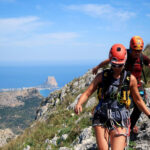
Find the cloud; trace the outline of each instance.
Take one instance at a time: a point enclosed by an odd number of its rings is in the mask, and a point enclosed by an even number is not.
[[[39,34],[35,34],[28,38],[16,41],[16,39],[12,44],[12,45],[16,46],[20,46],[33,47],[44,46],[57,45],[55,46],[61,45],[68,44],[74,39],[80,36],[76,33],[72,32],[61,32],[59,33],[53,33]]]
[[[21,32],[19,31],[24,32],[34,30],[38,29],[36,28],[38,27],[44,24],[42,23],[44,22],[39,21],[39,18],[35,16],[30,16],[28,17],[14,18],[10,18],[0,19],[0,32],[5,34],[9,34],[7,33],[12,34],[14,32]]]
[[[35,16],[30,16],[28,17],[14,18],[10,18],[0,19],[0,46],[7,47],[24,47],[22,46],[29,47],[33,47],[51,45],[57,45],[67,43],[76,38],[80,35],[74,32],[50,32],[51,29],[50,28],[49,24],[51,25],[54,23],[48,22],[44,22],[40,21],[40,18]],[[44,28],[48,26],[48,28]]]
[[[61,32],[63,33],[53,33],[45,35],[45,36],[49,38],[61,40],[68,39],[72,39],[78,37],[78,34],[73,32],[63,32],[65,33]]]
[[[135,16],[135,13],[133,12],[126,11],[116,8],[115,8],[108,4],[101,5],[95,4],[87,4],[83,5],[71,5],[66,7],[67,9],[72,10],[79,11],[84,13],[93,17],[96,17],[106,19],[111,19],[111,20],[115,18],[115,19],[119,19],[123,21],[125,21]]]

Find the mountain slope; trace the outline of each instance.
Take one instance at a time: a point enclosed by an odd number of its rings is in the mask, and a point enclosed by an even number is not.
[[[32,124],[30,128],[26,129],[23,134],[9,143],[9,144],[2,148],[3,150],[7,150],[9,149],[14,150],[28,148],[31,150],[37,149],[56,150],[69,150],[73,149],[78,150],[96,149],[96,142],[95,138],[94,133],[91,127],[91,119],[92,115],[91,113],[92,109],[97,102],[96,97],[96,92],[90,97],[88,102],[84,106],[82,114],[79,116],[75,115],[73,109],[80,95],[89,85],[94,78],[94,74],[93,76],[90,69],[86,74],[79,78],[75,79],[69,83],[65,85],[62,89],[55,91],[48,96],[50,97],[44,98],[40,106],[37,111],[36,121]],[[140,119],[139,118],[138,124],[140,131],[140,133],[134,142],[130,142],[130,149],[135,149],[148,150],[150,143],[150,122],[146,116],[143,113]],[[146,89],[149,98],[148,100],[150,104],[150,89]]]

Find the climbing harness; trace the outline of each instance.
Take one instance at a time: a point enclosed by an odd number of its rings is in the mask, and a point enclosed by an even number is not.
[[[109,77],[112,76],[113,71],[110,69],[105,69],[102,76],[102,81],[100,85],[98,87],[97,93],[99,101],[99,103],[96,108],[95,110],[95,114],[98,111],[100,111],[100,114],[106,113],[107,118],[106,121],[103,126],[108,128],[109,132],[113,129],[114,130],[116,131],[115,137],[121,136],[125,136],[126,138],[126,146],[128,146],[129,139],[130,133],[130,122],[129,113],[128,109],[129,109],[131,103],[129,86],[130,82],[130,72],[123,70],[120,77],[119,85],[116,85],[117,89],[116,91],[115,91],[110,92],[109,89],[110,85],[111,87],[111,80],[113,80]],[[114,102],[111,102],[120,106],[120,108],[111,108],[111,106],[109,104],[107,105],[106,99],[110,99]],[[126,133],[120,133],[118,129],[118,127],[123,127],[126,129]],[[119,122],[117,119],[117,117],[118,115],[120,119],[121,118]],[[126,119],[126,123],[125,121]],[[105,102],[105,105],[104,104]]]

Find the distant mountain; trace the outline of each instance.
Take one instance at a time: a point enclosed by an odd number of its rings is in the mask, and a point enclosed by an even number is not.
[[[48,76],[47,80],[42,84],[36,87],[37,88],[57,88],[58,86],[58,85],[54,76]]]

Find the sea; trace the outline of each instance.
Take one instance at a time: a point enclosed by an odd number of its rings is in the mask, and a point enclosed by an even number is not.
[[[89,69],[93,68],[96,64],[94,64],[88,63],[90,64],[86,64],[80,65],[82,64],[74,65],[67,64],[63,65],[62,64],[58,65],[49,65],[29,66],[0,66],[0,89],[15,89],[33,87],[43,84],[46,80],[48,76],[54,76],[58,85],[59,88],[63,87],[63,86],[71,81],[75,78],[77,78],[85,74]],[[45,98],[46,97],[55,89],[50,90],[46,89],[44,90],[40,90],[41,96],[42,94]]]

